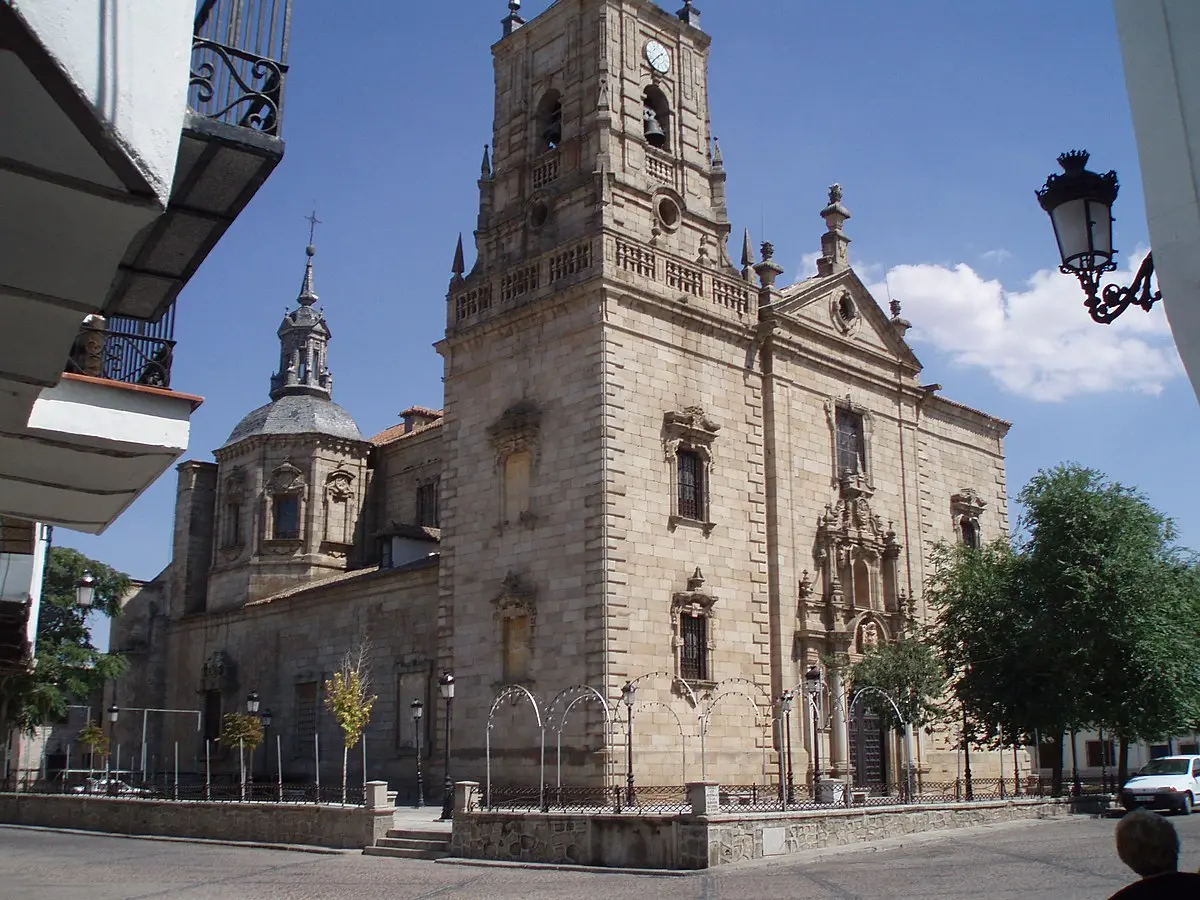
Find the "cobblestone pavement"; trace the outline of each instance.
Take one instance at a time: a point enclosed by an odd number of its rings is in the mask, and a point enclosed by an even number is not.
[[[1112,838],[1115,820],[1076,819],[1063,822],[1015,824],[929,835],[753,863],[681,878],[455,865],[366,857],[358,854],[330,855],[142,840],[0,827],[0,895],[7,900],[283,900],[444,900],[550,900],[554,898],[600,898],[612,900],[723,900],[753,898],[812,900],[889,897],[939,900],[954,898],[1105,898],[1133,877],[1116,859]],[[1200,816],[1174,819],[1184,845],[1181,868],[1200,868]]]

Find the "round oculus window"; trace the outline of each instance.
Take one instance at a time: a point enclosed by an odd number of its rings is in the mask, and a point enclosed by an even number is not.
[[[550,211],[548,206],[545,202],[539,201],[533,204],[530,209],[529,218],[530,225],[534,228],[540,228],[544,226],[548,220]]]
[[[673,230],[677,228],[680,220],[680,210],[678,205],[671,197],[661,197],[657,203],[656,210],[658,218],[663,226],[669,230]]]

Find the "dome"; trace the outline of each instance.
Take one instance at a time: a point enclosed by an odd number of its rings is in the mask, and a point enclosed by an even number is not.
[[[233,430],[224,446],[228,446],[244,439],[260,435],[322,434],[352,440],[363,441],[362,434],[350,414],[342,407],[330,400],[308,395],[284,395],[267,405],[259,408],[246,415]]]

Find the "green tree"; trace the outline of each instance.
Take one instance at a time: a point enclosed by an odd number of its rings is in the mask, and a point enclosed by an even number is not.
[[[246,780],[245,751],[249,750],[252,760],[254,751],[261,745],[264,739],[264,731],[261,719],[257,716],[246,713],[235,712],[226,714],[222,721],[222,730],[218,740],[222,746],[230,748],[237,747],[239,755],[240,779],[240,791],[241,799],[245,800]]]
[[[907,635],[894,642],[879,644],[869,649],[850,671],[853,692],[871,687],[893,698],[899,709],[903,720],[895,721],[895,711],[889,703],[870,690],[863,694],[861,702],[866,704],[875,712],[899,730],[906,722],[918,727],[943,719],[946,715],[945,698],[947,683],[945,668],[934,646],[922,637]]]
[[[339,669],[325,684],[325,705],[330,709],[343,733],[342,802],[346,803],[347,791],[348,756],[350,750],[357,745],[369,723],[373,707],[378,696],[371,694],[370,643],[364,638],[346,653]]]
[[[95,594],[92,608],[109,617],[119,614],[122,599],[130,589],[130,577],[69,548],[51,546],[45,565],[42,596],[35,650],[36,666],[32,671],[11,673],[0,677],[0,734],[7,738],[15,727],[30,732],[36,727],[65,717],[70,703],[84,700],[107,682],[127,672],[128,662],[117,654],[99,652],[93,644],[86,624],[87,611],[79,607],[76,598],[76,584],[89,571],[95,580]]]

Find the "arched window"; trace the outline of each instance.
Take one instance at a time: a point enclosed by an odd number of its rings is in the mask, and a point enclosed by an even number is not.
[[[542,98],[537,109],[537,123],[538,147],[541,152],[557,149],[562,140],[563,132],[563,114],[561,98],[558,92],[550,90]]]
[[[643,98],[643,123],[645,140],[653,147],[666,151],[670,150],[670,125],[671,116],[670,107],[666,96],[659,88],[652,86],[646,89]]]

